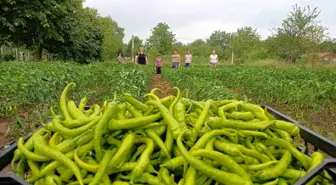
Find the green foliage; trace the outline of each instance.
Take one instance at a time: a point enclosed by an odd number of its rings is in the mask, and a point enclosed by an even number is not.
[[[134,51],[133,56],[135,56],[137,52],[138,52],[140,47],[142,46],[142,42],[144,42],[137,36],[135,36],[133,37],[134,41]],[[128,56],[132,56],[132,38],[128,43],[127,45],[126,54]]]
[[[113,59],[117,56],[119,52],[122,53],[123,42],[124,34],[124,29],[119,27],[117,22],[116,22],[110,17],[100,17],[101,27],[103,34],[102,53],[102,57],[104,61],[112,60]]]
[[[293,11],[290,12],[288,16],[283,22],[281,27],[274,29],[274,35],[268,39],[268,43],[269,49],[273,56],[277,56],[280,58],[288,60],[294,63],[301,56],[306,53],[314,52],[319,44],[325,37],[326,28],[322,27],[317,19],[320,13],[321,12],[316,8],[312,9],[308,6],[303,8],[296,6],[293,6]]]
[[[198,66],[194,66],[190,69],[164,70],[164,77],[168,79],[174,86],[178,86],[184,89],[189,89],[191,97],[199,100],[207,98],[218,99],[228,97],[234,97],[234,94],[227,93],[229,88],[237,91],[241,94],[251,97],[256,97],[258,103],[268,103],[273,102],[285,105],[286,104],[298,109],[305,108],[319,109],[324,108],[335,109],[336,80],[335,79],[336,71],[325,69],[287,68],[276,69],[263,67],[231,66],[220,67],[215,69],[207,67]]]
[[[198,39],[186,46],[190,51],[193,56],[193,60],[195,57],[206,56],[208,58],[209,55],[210,57],[211,51],[214,49],[209,45],[204,41],[205,40]]]
[[[242,27],[244,28],[239,28],[235,34],[234,32],[233,39],[233,46],[235,53],[235,57],[239,60],[243,61],[251,59],[255,59],[257,55],[257,57],[262,57],[264,48],[263,50],[262,46],[261,37],[257,32],[257,30],[252,28],[253,27]]]
[[[320,52],[325,52],[336,53],[336,40],[330,40],[332,39],[328,40],[327,40],[323,42],[320,45],[319,43],[318,50]]]
[[[71,25],[71,18],[75,17],[76,11],[80,6],[81,8],[82,1],[76,0],[69,0],[61,1],[49,0],[41,2],[37,0],[28,1],[11,0],[7,1],[1,1],[1,12],[4,12],[0,16],[0,37],[6,37],[15,43],[21,45],[25,45],[29,47],[37,47],[37,57],[41,58],[42,49],[44,48],[46,43],[52,44],[64,42],[64,36]]]
[[[5,113],[10,107],[16,106],[19,108],[25,108],[29,112],[40,110],[40,114],[45,112],[52,105],[58,105],[59,97],[64,87],[71,82],[76,82],[77,85],[71,93],[71,97],[78,102],[87,92],[94,91],[89,98],[93,102],[97,101],[101,102],[104,100],[111,99],[115,93],[128,92],[140,99],[147,91],[148,86],[151,81],[152,68],[144,66],[124,65],[115,65],[108,63],[101,63],[86,65],[82,65],[70,63],[57,62],[49,63],[42,63],[31,62],[27,63],[0,63],[0,115]]]
[[[54,58],[62,60],[72,60],[84,63],[89,63],[98,60],[106,59],[111,59],[122,46],[122,40],[124,36],[124,30],[118,27],[117,23],[109,17],[100,18],[96,10],[89,8],[84,8],[82,4],[84,0],[64,0],[62,1],[48,0],[42,2],[37,0],[27,1],[9,0],[0,2],[1,12],[5,12],[0,15],[0,43],[11,42],[15,45],[25,47],[35,51],[36,59],[40,61],[45,50],[50,54],[54,55]]]
[[[147,50],[152,50],[150,49],[156,48],[159,53],[164,55],[172,53],[173,46],[172,48],[172,46],[175,41],[175,36],[170,30],[170,28],[167,23],[159,23],[156,27],[151,30],[152,31],[152,35],[148,38],[146,45]]]
[[[83,63],[90,63],[94,61],[102,59],[102,45],[104,36],[99,26],[100,24],[99,20],[97,16],[98,16],[97,10],[87,8],[77,10],[78,17],[73,20],[73,25],[72,30],[69,31],[68,39],[65,40],[65,46],[60,48],[61,49],[55,48],[55,52],[51,53],[58,53],[57,58],[65,60],[72,60],[77,61]]]

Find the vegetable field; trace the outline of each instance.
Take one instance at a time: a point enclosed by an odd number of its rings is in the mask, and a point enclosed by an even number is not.
[[[336,71],[324,69],[288,68],[273,69],[275,68],[255,67],[223,66],[213,69],[206,66],[192,66],[191,68],[172,70],[166,67],[163,70],[163,79],[172,87],[176,86],[184,90],[188,89],[186,96],[195,100],[214,99],[233,99],[246,100],[258,104],[268,104],[302,122],[308,127],[334,140],[336,133],[336,96]],[[48,120],[49,107],[54,106],[54,110],[58,110],[58,102],[60,93],[66,84],[73,81],[77,83],[76,89],[70,94],[70,98],[78,99],[88,93],[89,103],[101,102],[111,99],[115,93],[128,92],[136,98],[143,100],[143,95],[148,92],[150,85],[162,82],[152,82],[153,66],[116,65],[109,63],[99,63],[87,65],[82,65],[71,63],[56,62],[51,63],[33,62],[29,63],[0,63],[0,120],[9,124],[3,127],[4,135],[15,138],[19,135],[24,135],[26,131],[37,126],[39,122]]]

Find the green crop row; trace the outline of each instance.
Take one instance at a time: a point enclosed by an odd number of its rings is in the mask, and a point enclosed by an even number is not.
[[[59,96],[64,87],[71,82],[76,82],[77,85],[69,96],[77,101],[87,93],[92,92],[87,96],[91,102],[107,100],[113,98],[114,93],[120,93],[124,91],[129,93],[138,98],[142,98],[143,94],[148,91],[148,86],[151,81],[151,77],[152,69],[146,67],[130,65],[116,65],[108,63],[99,63],[92,65],[81,65],[73,63],[56,62],[50,63],[28,62],[30,63],[0,63],[0,115],[6,114],[11,107],[25,108],[26,111],[31,112],[39,109],[44,110],[51,105],[56,105],[59,100]]]
[[[201,88],[203,92],[201,94],[195,93],[198,97],[192,98],[201,99],[207,97],[212,98],[216,98],[216,94],[221,95],[229,90],[238,94],[257,97],[258,103],[264,103],[275,102],[279,104],[289,104],[297,108],[311,108],[317,110],[324,108],[335,108],[336,96],[336,71],[323,69],[290,68],[276,69],[261,67],[253,67],[243,66],[245,67],[229,66],[219,67],[215,69],[203,66],[194,66],[190,69],[164,70],[164,75],[166,79],[174,85],[183,86],[192,92],[197,91]]]

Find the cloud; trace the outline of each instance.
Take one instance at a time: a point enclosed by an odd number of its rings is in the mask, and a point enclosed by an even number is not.
[[[167,22],[176,36],[177,40],[186,43],[194,40],[207,38],[214,30],[221,30],[231,32],[242,26],[253,26],[265,38],[270,35],[269,29],[280,26],[283,19],[286,18],[288,12],[292,10],[292,5],[297,4],[300,6],[310,5],[312,7],[319,7],[321,11],[319,18],[324,26],[329,28],[330,36],[336,37],[336,12],[333,7],[336,7],[336,1],[332,0],[319,1],[313,0],[299,0],[295,1],[289,0],[276,1],[270,0],[206,0],[144,0],[140,1],[128,0],[86,0],[85,5],[90,7],[97,8],[102,15],[110,15],[121,27],[125,28],[125,32],[126,36],[124,41],[126,42],[131,38],[132,34],[137,35],[144,39],[149,37],[151,33],[150,30],[160,22]]]

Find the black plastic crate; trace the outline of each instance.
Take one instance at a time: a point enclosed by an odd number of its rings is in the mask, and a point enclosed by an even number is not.
[[[323,152],[329,156],[329,159],[327,159],[312,171],[308,173],[301,179],[294,184],[297,185],[303,185],[313,178],[318,175],[322,175],[323,170],[327,170],[334,180],[330,183],[336,184],[336,171],[332,170],[336,167],[336,143],[303,126],[297,121],[277,111],[271,107],[267,106],[268,112],[277,118],[277,119],[286,121],[291,122],[297,125],[300,129],[300,134],[307,149],[309,148],[313,151],[319,150]],[[8,148],[4,149],[0,149],[0,171],[7,167],[10,163],[17,147],[17,141]],[[19,177],[13,173],[0,173],[0,184],[3,185],[31,185],[26,182],[20,177]],[[26,140],[33,134],[31,133],[23,138]],[[305,153],[309,155],[311,150],[305,150]]]
[[[12,159],[14,155],[14,153],[17,148],[17,142],[14,142],[14,143],[10,145],[10,147],[4,149],[4,148],[0,149],[0,170],[1,171],[7,167],[11,162]],[[28,183],[23,179],[12,172],[8,173],[1,173],[0,171],[0,183],[2,185],[31,185]],[[24,137],[25,142],[33,133],[31,133]],[[42,127],[38,128],[39,129]]]
[[[311,180],[318,174],[324,177],[324,175],[320,173],[324,170],[326,170],[328,171],[330,175],[336,175],[331,172],[330,173],[330,169],[335,169],[336,167],[336,159],[326,159],[326,160],[311,171],[305,175],[305,176],[295,183],[295,185],[302,185],[307,183]],[[329,181],[330,183],[335,184],[335,176],[333,176],[334,181]]]

